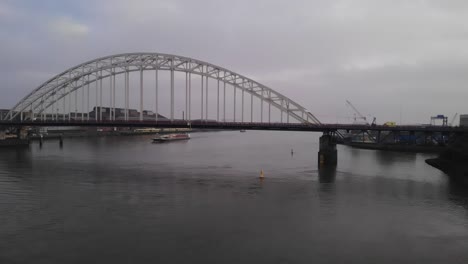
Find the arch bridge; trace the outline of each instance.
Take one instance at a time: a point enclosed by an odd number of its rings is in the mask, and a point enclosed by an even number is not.
[[[320,124],[319,120],[302,106],[280,93],[247,77],[222,67],[198,60],[181,56],[157,53],[130,53],[109,56],[93,60],[71,68],[55,76],[32,91],[15,105],[1,120],[8,121],[18,120],[23,121],[31,120],[50,121],[143,121],[151,119],[155,121],[200,120],[214,120],[218,121],[271,123],[275,118],[281,123],[291,121],[301,123]],[[177,110],[182,110],[182,117],[176,118]],[[139,73],[137,82],[130,79]],[[272,106],[277,113],[272,113]],[[250,118],[246,117],[246,113],[250,114]],[[150,79],[144,74],[150,74]],[[184,87],[179,87],[182,81]]]
[[[307,109],[284,95],[252,79],[222,67],[198,60],[182,56],[158,53],[129,53],[103,57],[77,65],[55,76],[36,88],[5,113],[0,112],[0,139],[5,136],[4,127],[47,126],[175,127],[182,127],[228,129],[259,129],[301,131],[320,131],[325,133],[320,142],[320,150],[325,158],[336,164],[336,149],[334,140],[342,138],[341,131],[356,131],[367,133],[380,144],[380,132],[386,131],[393,135],[403,131],[412,134],[418,133],[424,136],[436,133],[450,134],[459,133],[468,133],[468,129],[437,126],[398,126],[394,127],[344,124],[323,124]],[[368,133],[373,130],[378,134],[375,138]]]

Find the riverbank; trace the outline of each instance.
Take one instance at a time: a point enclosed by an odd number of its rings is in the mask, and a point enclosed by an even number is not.
[[[43,141],[44,140],[64,138],[94,137],[117,136],[128,136],[151,135],[161,134],[180,133],[194,133],[211,132],[215,132],[226,131],[224,130],[217,130],[195,129],[187,129],[183,128],[179,129],[168,128],[168,129],[142,130],[133,131],[127,130],[116,131],[112,130],[108,131],[89,131],[85,130],[81,131],[64,131],[60,132],[56,131],[50,133],[42,134],[37,134],[29,137],[30,140],[40,140],[42,136]]]
[[[446,150],[441,153],[438,158],[431,159],[427,159],[426,163],[442,171],[450,177],[456,181],[467,186],[468,186],[468,135],[458,135],[449,145]]]
[[[32,133],[28,136],[23,139],[19,139],[16,137],[12,137],[0,140],[0,148],[7,147],[20,147],[29,145],[30,141],[49,140],[57,140],[65,138],[76,138],[91,137],[124,136],[154,135],[157,134],[184,133],[191,133],[204,132],[204,130],[195,129],[179,128],[162,128],[160,129],[147,129],[125,130],[102,129],[92,130],[87,129],[59,130],[50,130],[46,132]]]

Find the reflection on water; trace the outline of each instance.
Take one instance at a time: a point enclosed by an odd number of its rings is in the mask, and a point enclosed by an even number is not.
[[[448,198],[454,205],[465,208],[467,210],[466,213],[467,219],[468,217],[468,199],[466,198],[468,195],[468,187],[464,185],[461,185],[460,180],[451,179],[449,180],[448,189]]]
[[[386,166],[391,166],[396,163],[401,162],[405,162],[412,163],[416,161],[418,153],[404,152],[382,151],[374,151],[377,162],[379,162],[379,165]]]
[[[327,167],[321,168],[318,169],[319,182],[322,183],[332,183],[335,181],[336,173],[336,167],[332,166],[331,167]]]
[[[26,150],[0,150],[0,263],[209,263],[349,263],[457,263],[468,259],[468,191],[449,181],[445,175],[425,164],[426,154],[379,152],[338,146],[338,166],[333,169],[317,169],[318,133],[254,132],[242,133],[234,132],[194,133],[190,141],[165,144],[151,144],[151,136],[66,139],[62,150],[57,142],[45,142],[41,149],[36,143]],[[265,177],[262,181],[258,178],[262,169]]]

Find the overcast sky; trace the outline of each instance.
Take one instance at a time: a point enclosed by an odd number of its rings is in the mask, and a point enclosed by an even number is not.
[[[455,112],[468,114],[468,1],[458,0],[443,1],[439,0],[356,0],[342,1],[320,0],[290,1],[218,0],[134,0],[130,1],[118,0],[107,1],[91,0],[68,1],[64,0],[0,0],[0,108],[10,108],[30,91],[48,79],[70,67],[95,58],[118,53],[146,51],[183,55],[222,66],[251,78],[281,92],[309,109],[321,120],[328,122],[351,120],[352,110],[344,104],[347,98],[365,115],[376,116],[379,123],[387,121],[400,121],[400,112],[403,123],[428,123],[430,115],[445,114],[451,118]]]

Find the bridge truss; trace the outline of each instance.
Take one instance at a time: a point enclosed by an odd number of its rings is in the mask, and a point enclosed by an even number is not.
[[[282,94],[258,82],[229,70],[212,64],[186,57],[174,55],[155,53],[130,53],[104,57],[90,61],[69,69],[52,78],[35,89],[15,105],[5,116],[1,117],[4,121],[22,120],[69,120],[94,121],[103,120],[103,108],[108,106],[111,110],[107,120],[117,120],[116,111],[116,76],[123,75],[124,93],[124,110],[123,121],[130,121],[130,96],[139,98],[139,121],[144,121],[144,89],[144,73],[152,72],[154,79],[154,119],[158,122],[160,106],[169,106],[168,119],[173,122],[175,118],[174,108],[175,102],[175,72],[185,73],[185,98],[177,98],[185,103],[185,113],[184,120],[192,120],[192,91],[193,75],[200,76],[201,103],[199,107],[201,113],[200,120],[208,121],[209,107],[209,79],[216,84],[216,103],[216,121],[226,121],[226,87],[233,88],[233,103],[233,122],[254,122],[254,109],[260,112],[257,122],[272,122],[271,110],[272,106],[280,111],[281,124],[285,115],[287,124],[291,118],[299,123],[320,125],[320,121],[315,116],[300,105]],[[161,88],[158,80],[160,71],[170,71],[170,85]],[[130,75],[133,71],[139,73],[139,85],[131,87],[130,82]],[[245,103],[245,94],[250,96],[250,119],[244,116]],[[160,89],[169,89],[170,99],[160,97]],[[239,96],[238,91],[241,95],[241,116],[236,116],[240,103],[235,101]],[[94,106],[96,110],[95,116],[90,116],[89,112]],[[110,84],[108,90],[103,88],[103,80]],[[254,107],[254,97],[260,105]],[[73,116],[72,101],[75,108],[75,116]],[[77,113],[77,108],[81,108],[81,114]],[[104,101],[108,101],[109,105],[105,105]],[[264,113],[267,108],[267,113],[265,118]]]

